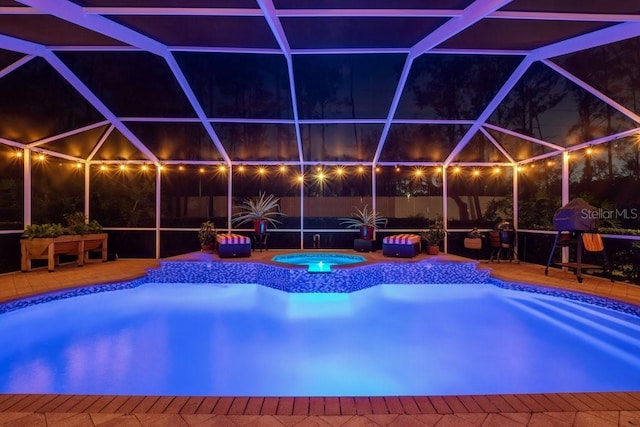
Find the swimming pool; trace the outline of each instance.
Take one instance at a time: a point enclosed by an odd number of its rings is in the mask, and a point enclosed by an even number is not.
[[[362,256],[358,255],[324,252],[300,252],[300,253],[275,255],[272,260],[279,263],[295,265],[308,266],[308,272],[332,272],[331,267],[335,265],[345,265],[364,262],[367,259]]]
[[[145,280],[78,292],[69,298],[43,297],[46,303],[25,304],[0,314],[0,393],[17,393],[276,396],[407,395],[430,395],[640,390],[640,319],[637,306],[625,306],[628,314],[598,298],[591,303],[578,293],[575,299],[560,298],[537,288],[488,280],[483,283],[397,284],[374,286],[348,293],[287,293],[253,283],[159,283]]]

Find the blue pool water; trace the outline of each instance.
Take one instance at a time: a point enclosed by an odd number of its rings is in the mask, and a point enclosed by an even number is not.
[[[308,272],[331,272],[331,266],[338,265],[345,265],[363,262],[367,260],[363,256],[347,254],[323,252],[306,252],[302,253],[288,254],[277,255],[273,257],[273,261],[292,265],[308,266]]]
[[[0,393],[28,393],[269,396],[422,395],[611,391],[640,391],[640,317],[579,301],[502,288],[493,284],[381,285],[350,293],[288,293],[255,284],[147,283],[128,289],[77,296],[29,306],[0,314]]]

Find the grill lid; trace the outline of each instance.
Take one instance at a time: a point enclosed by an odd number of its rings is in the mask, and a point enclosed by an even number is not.
[[[553,226],[558,231],[596,231],[598,227],[598,209],[580,198],[575,198],[556,211],[553,218]]]

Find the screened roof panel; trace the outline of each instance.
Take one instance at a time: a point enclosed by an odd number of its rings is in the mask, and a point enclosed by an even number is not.
[[[294,56],[294,71],[299,114],[300,119],[367,119],[378,118],[383,119],[387,116],[406,55],[390,54],[386,55],[298,55]]]
[[[487,130],[491,135],[511,156],[516,161],[520,161],[529,159],[536,156],[552,152],[552,149],[546,146],[520,138],[514,136],[509,134],[489,129]]]
[[[93,52],[58,52],[61,58],[67,65],[112,112],[119,116],[168,117],[195,117],[195,112],[166,63],[161,57],[146,52],[128,51],[113,52],[105,51]]]
[[[1,70],[17,61],[18,60],[24,57],[24,54],[13,52],[8,50],[0,49],[0,70]]]
[[[609,0],[605,1],[599,0],[565,0],[561,1],[555,0],[514,0],[505,6],[500,10],[534,11],[538,12],[589,13],[617,14],[634,13],[640,13],[640,6],[637,2],[626,0]]]
[[[127,127],[161,160],[223,160],[221,156],[201,123],[182,123],[134,122],[126,122]]]
[[[456,49],[495,49],[530,50],[549,44],[581,35],[593,31],[608,27],[612,23],[602,22],[580,21],[569,21],[513,19],[484,19],[440,44],[437,48]]]
[[[615,110],[608,108],[606,103],[584,89],[542,64],[538,62],[531,67],[489,119],[489,123],[565,147],[588,141],[622,130],[632,129],[637,126],[634,122]]]
[[[496,147],[482,132],[477,132],[453,160],[455,162],[483,162],[490,163],[509,162],[509,159],[501,152]]]
[[[105,125],[92,129],[42,144],[40,147],[53,151],[73,156],[82,159],[86,159],[97,144],[100,139],[104,134],[108,127]]]
[[[105,119],[77,91],[41,58],[35,58],[0,79],[0,111],[0,137],[19,142],[28,143],[76,129]]]
[[[441,162],[445,160],[470,126],[464,125],[427,125],[393,124],[380,156],[382,162],[388,161]]]
[[[500,104],[488,122],[564,148],[636,126],[639,92],[636,77],[638,65],[632,57],[640,36],[640,5],[631,0],[515,0],[495,3],[479,0],[275,0],[266,3],[247,0],[0,0],[0,48],[17,54],[0,54],[0,96],[13,100],[0,107],[0,136],[30,143],[109,118],[119,127],[119,118],[128,126],[138,118],[165,119],[170,123],[209,120],[221,134],[220,141],[238,162],[265,159],[296,161],[373,161],[386,124],[390,126],[379,161],[444,161],[465,134],[468,125],[427,125],[388,123],[389,116],[396,120],[478,120],[486,109]],[[161,154],[214,162],[226,153],[197,152],[217,139],[202,129],[191,131],[139,131],[140,139]],[[69,84],[50,67],[24,78],[27,69],[42,58],[52,58],[58,55],[91,92],[69,75]],[[551,55],[566,55],[552,60],[633,112],[621,114],[598,99],[598,92],[569,82],[573,78],[544,60]],[[509,75],[533,48],[543,64],[535,63],[519,83],[500,92]],[[493,158],[493,154],[474,154],[474,150],[493,150],[485,141],[470,140],[458,158]],[[197,147],[168,147],[154,136],[165,133],[179,139],[198,139]],[[55,146],[73,151],[73,144],[60,140]],[[108,107],[101,115],[91,104]],[[168,67],[176,57],[180,71]],[[132,157],[126,146],[121,157]],[[412,69],[403,68],[411,57]],[[105,157],[119,158],[114,150]],[[399,78],[408,70],[408,81]],[[245,137],[239,144],[234,135]],[[300,139],[305,147],[298,153]]]
[[[113,130],[95,155],[93,160],[148,160],[148,158],[123,135],[117,130]]]
[[[552,59],[552,61],[630,110],[639,113],[637,99],[640,99],[640,85],[637,84],[638,80],[637,74],[640,69],[640,57],[635,53],[640,52],[640,38],[635,38],[558,57]]]
[[[96,46],[122,46],[126,44],[109,37],[55,17],[47,15],[31,14],[22,15],[18,14],[10,14],[6,15],[0,14],[0,34],[5,35],[32,42],[50,46],[55,45]]]
[[[415,119],[474,119],[478,117],[522,59],[518,56],[482,56],[429,54],[420,56],[414,61],[394,118]]]
[[[557,139],[563,136],[557,129],[553,129],[541,125],[540,116],[552,109],[556,108],[567,95],[567,90],[565,84],[565,79],[554,71],[540,63],[535,63],[529,69],[495,111],[489,119],[489,123],[539,139],[543,139],[552,135]],[[573,120],[575,117],[571,111],[563,111],[563,116]],[[560,125],[565,124],[565,132],[569,126],[567,119],[560,120]]]
[[[293,119],[291,93],[286,62],[283,55],[260,55],[209,53],[192,53],[176,52],[175,57],[202,107],[208,117],[217,117],[287,119]]]
[[[214,123],[213,126],[216,133],[219,137],[227,153],[232,160],[243,161],[259,160],[266,161],[292,161],[299,160],[294,126],[285,124],[270,124]]]
[[[377,148],[382,130],[384,125],[368,124],[328,124],[326,125],[301,125],[301,132],[303,151],[305,161],[353,161],[370,162]]]
[[[425,35],[434,30],[446,22],[447,18],[397,17],[332,17],[328,18],[320,17],[298,17],[294,18],[282,17],[281,21],[290,45],[293,49],[364,48],[408,48],[421,40]]]
[[[157,15],[153,16],[135,15],[113,15],[109,18],[164,44],[171,46],[201,46],[260,48],[268,48],[277,49],[278,45],[265,19],[259,16],[177,16]]]

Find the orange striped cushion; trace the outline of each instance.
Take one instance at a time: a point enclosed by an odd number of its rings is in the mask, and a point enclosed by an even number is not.
[[[228,234],[217,234],[217,242],[219,245],[232,244],[250,244],[250,238],[248,237],[237,234],[230,233]]]
[[[594,252],[599,252],[604,250],[603,242],[600,234],[594,233],[584,233],[582,236],[584,246],[587,251]]]
[[[411,234],[397,234],[399,235],[388,236],[383,239],[383,243],[388,244],[409,245],[417,243],[420,243],[421,239],[419,235]]]

